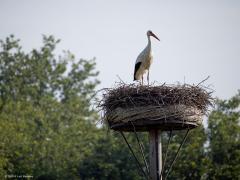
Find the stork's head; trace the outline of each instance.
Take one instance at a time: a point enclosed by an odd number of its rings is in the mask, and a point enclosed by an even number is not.
[[[158,40],[160,41],[160,39],[150,30],[147,31],[147,35],[148,37],[152,36]]]

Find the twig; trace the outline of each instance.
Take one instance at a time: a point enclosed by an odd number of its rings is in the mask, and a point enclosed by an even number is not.
[[[121,82],[121,83],[126,84],[120,77],[119,75],[116,75]]]
[[[204,82],[210,78],[210,76],[206,76],[208,77],[206,78],[199,83],[198,82],[197,87]]]

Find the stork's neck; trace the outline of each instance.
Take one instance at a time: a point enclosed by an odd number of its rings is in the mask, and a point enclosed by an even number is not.
[[[150,36],[147,36],[148,40],[147,49],[148,47],[151,51],[151,41]]]

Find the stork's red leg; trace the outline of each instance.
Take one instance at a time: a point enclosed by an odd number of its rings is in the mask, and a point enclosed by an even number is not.
[[[149,69],[148,71],[147,78],[148,84],[149,86]]]

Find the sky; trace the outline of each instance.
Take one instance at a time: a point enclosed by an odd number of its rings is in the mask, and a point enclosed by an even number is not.
[[[41,46],[42,42],[42,35],[53,35],[61,40],[57,50],[59,53],[63,50],[69,50],[79,58],[91,59],[96,56],[97,69],[100,73],[99,78],[101,82],[97,89],[112,87],[116,81],[119,81],[118,76],[126,83],[132,83],[135,60],[140,52],[144,49],[147,44],[147,38],[146,34],[147,30],[151,30],[162,40],[159,42],[152,38],[153,59],[153,63],[150,70],[150,81],[153,82],[172,84],[179,83],[197,84],[210,75],[210,78],[203,84],[210,87],[215,91],[214,96],[225,99],[234,96],[240,88],[240,1],[236,0],[133,0],[41,0],[0,0],[0,39],[4,39],[8,35],[13,34],[21,40],[24,50],[29,51],[33,48],[37,48]]]

